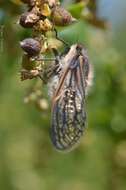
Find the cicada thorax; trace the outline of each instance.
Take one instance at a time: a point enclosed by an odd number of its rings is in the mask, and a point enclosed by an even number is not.
[[[67,55],[63,58],[62,63],[63,61],[63,68],[58,79],[58,84],[55,88],[52,105],[52,117],[51,138],[53,143],[55,147],[59,150],[71,150],[76,145],[83,133],[85,128],[86,123],[85,98],[86,79],[85,62],[83,49],[82,45],[79,49],[77,45],[73,45]]]

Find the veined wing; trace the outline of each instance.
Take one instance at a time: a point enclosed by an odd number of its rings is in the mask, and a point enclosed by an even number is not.
[[[52,114],[52,118],[51,137],[52,141],[56,149],[63,151],[67,150],[71,150],[76,145],[83,133],[85,128],[86,117],[85,106],[85,87],[84,66],[84,61],[82,56],[78,56],[71,62],[68,65],[63,72],[61,77],[55,94],[53,99]]]

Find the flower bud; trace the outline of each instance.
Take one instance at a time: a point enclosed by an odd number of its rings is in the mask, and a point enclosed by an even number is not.
[[[35,78],[37,77],[39,73],[37,69],[30,70],[24,69],[22,69],[20,73],[21,81],[22,81]]]
[[[21,65],[22,63],[22,69],[29,70],[33,70],[36,66],[36,61],[31,59],[30,58],[27,54],[23,54],[22,61]]]
[[[60,26],[65,26],[70,24],[76,21],[76,19],[72,17],[72,16],[68,11],[63,8],[59,6],[57,6],[53,8],[52,11],[52,20],[55,25]]]
[[[45,99],[41,97],[37,99],[36,102],[36,107],[41,111],[47,111],[49,107],[49,105],[46,99]]]
[[[42,32],[44,32],[51,31],[53,27],[53,25],[50,21],[50,20],[46,18],[45,20],[39,20],[35,26],[34,25],[35,30]]]
[[[48,4],[46,3],[42,4],[42,6],[40,8],[40,13],[44,16],[46,16],[44,17],[50,16],[51,12],[51,9],[50,9]]]
[[[31,12],[27,12],[21,15],[19,23],[21,23],[19,24],[25,28],[32,28],[39,19],[39,17],[35,11],[29,11]]]
[[[20,42],[21,48],[29,55],[27,56],[33,57],[31,56],[35,56],[39,54],[41,49],[41,44],[38,40],[31,38],[28,38],[24,39],[24,40]]]

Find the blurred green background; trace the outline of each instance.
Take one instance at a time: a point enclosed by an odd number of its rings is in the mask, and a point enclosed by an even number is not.
[[[126,7],[126,2],[122,0],[120,1],[113,1],[104,0],[99,6],[101,16],[105,16],[111,24],[111,28],[105,31],[90,25],[83,20],[79,20],[76,24],[62,29],[60,34],[67,42],[71,43],[83,42],[88,49],[90,60],[94,68],[94,80],[92,89],[87,99],[88,128],[78,147],[70,153],[63,154],[56,151],[51,144],[49,136],[50,120],[50,111],[41,112],[31,104],[24,104],[23,99],[29,87],[33,82],[29,81],[21,82],[19,76],[21,57],[22,53],[19,46],[19,41],[29,35],[29,33],[16,24],[20,13],[24,11],[24,6],[19,6],[9,1],[0,1],[0,190],[91,190],[126,190],[126,60],[126,45],[125,41],[126,27],[126,15],[125,11]],[[66,6],[66,1],[63,2]]]

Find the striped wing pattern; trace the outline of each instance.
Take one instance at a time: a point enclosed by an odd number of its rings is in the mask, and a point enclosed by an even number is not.
[[[85,89],[86,85],[85,76],[85,70],[87,66],[85,63],[83,54],[81,55],[77,53],[68,63],[65,63],[66,65],[64,70],[63,71],[59,80],[59,84],[56,90],[55,94],[53,98],[52,113],[52,117],[51,138],[53,145],[54,143],[55,148],[61,151],[68,151],[74,148],[78,143],[84,131],[86,123],[85,99]]]

